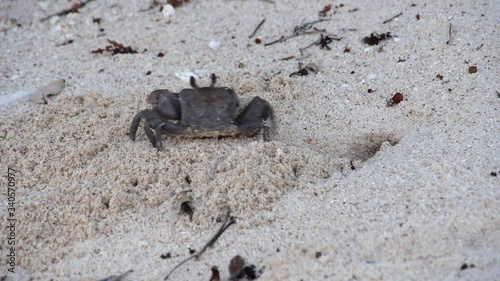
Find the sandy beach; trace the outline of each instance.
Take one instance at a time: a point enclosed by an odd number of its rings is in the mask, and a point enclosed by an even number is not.
[[[221,226],[228,209],[233,222],[203,254],[179,267],[167,280],[217,280],[210,269],[217,267],[221,280],[232,280],[228,267],[232,258],[239,254],[261,280],[500,280],[500,0],[461,1],[325,1],[193,0],[172,9],[165,1],[64,1],[6,0],[0,2],[0,135],[2,203],[0,218],[2,230],[0,280],[102,280],[113,275],[122,277],[108,280],[161,280],[179,263],[202,250]],[[196,75],[198,86],[209,86],[211,73],[217,74],[217,86],[233,88],[244,104],[257,95],[273,106],[278,126],[270,142],[262,142],[262,136],[217,138],[164,138],[162,152],[152,146],[140,125],[135,142],[129,139],[129,128],[136,113],[148,108],[148,93],[161,88],[176,92],[190,87],[189,76]],[[46,97],[47,104],[35,104],[28,96],[59,78],[65,81],[61,93]],[[44,18],[74,5],[78,11]],[[192,217],[180,208],[185,202],[193,209]]]

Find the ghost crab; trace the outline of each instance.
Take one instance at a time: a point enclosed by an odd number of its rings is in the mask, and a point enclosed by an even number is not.
[[[153,146],[160,150],[162,149],[162,135],[173,136],[198,137],[233,136],[243,135],[248,136],[254,136],[262,130],[264,141],[270,141],[270,135],[275,126],[273,109],[267,101],[257,96],[252,99],[245,107],[241,108],[238,96],[232,89],[225,87],[215,87],[217,77],[212,73],[210,87],[198,87],[194,77],[189,78],[192,89],[183,89],[177,94],[164,89],[151,92],[147,101],[152,105],[152,109],[147,109],[140,112],[135,116],[131,124],[129,136],[134,141],[141,120],[145,118],[144,128],[146,135]]]

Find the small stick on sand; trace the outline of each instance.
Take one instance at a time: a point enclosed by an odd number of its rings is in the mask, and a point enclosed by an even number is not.
[[[99,280],[100,281],[120,281],[124,280],[124,278],[130,273],[134,271],[132,270],[130,270],[122,274],[117,276],[115,275],[110,276],[106,278]]]
[[[324,29],[320,29],[314,28],[314,30],[312,31],[306,31],[312,28],[314,24],[319,23],[324,21],[328,21],[331,19],[320,19],[315,21],[305,23],[299,26],[295,26],[292,35],[284,36],[280,36],[282,37],[278,39],[269,43],[264,44],[264,46],[269,46],[278,43],[284,42],[288,40],[289,39],[297,37],[303,35],[307,35],[317,33],[326,32],[326,30]]]
[[[400,13],[394,16],[389,19],[386,20],[382,23],[384,24],[388,23],[397,18],[403,14],[401,11]]]
[[[78,12],[78,8],[79,9],[83,7],[90,2],[95,1],[93,0],[86,0],[88,1],[81,2],[73,5],[71,8],[65,9],[59,12],[52,14],[41,19],[42,22],[47,20],[55,16],[60,16],[70,14],[68,13]]]
[[[450,44],[452,39],[452,25],[453,24],[449,23],[448,32],[448,42],[447,40],[446,44]]]
[[[296,33],[292,35],[287,36],[283,36],[279,39],[276,40],[269,43],[264,44],[264,46],[267,46],[287,41],[289,39],[297,37],[302,35],[306,35],[325,32],[327,31],[324,29],[315,29],[315,30],[307,32],[299,33],[298,34]]]
[[[315,41],[309,45],[305,46],[306,47],[299,48],[299,50],[301,54],[301,58],[298,59],[304,58],[304,51],[309,48],[315,45],[320,45],[322,49],[323,48],[326,48],[327,50],[331,50],[329,46],[327,45],[330,44],[333,40],[338,41],[339,41],[343,38],[338,38],[334,36],[336,35],[330,35],[333,37],[331,37],[327,35],[324,38],[323,35],[322,33],[320,39]]]
[[[253,32],[249,37],[250,38],[252,38],[256,33],[260,27],[264,24],[265,20],[264,18],[258,25]]]
[[[163,280],[167,280],[173,272],[185,263],[195,258],[199,258],[207,249],[208,247],[212,247],[218,239],[224,232],[228,227],[235,223],[235,219],[230,219],[230,213],[229,208],[226,212],[223,222],[219,230],[218,231],[206,244],[197,254],[195,254],[184,260],[174,267],[167,275]]]

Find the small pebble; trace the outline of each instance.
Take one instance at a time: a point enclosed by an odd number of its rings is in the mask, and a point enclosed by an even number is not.
[[[170,4],[166,4],[163,6],[162,13],[164,17],[167,21],[171,21],[170,20],[175,14],[175,8]]]
[[[214,50],[219,48],[220,47],[220,43],[214,40],[212,40],[211,42],[210,40],[209,46],[211,49],[215,49]]]
[[[477,72],[477,67],[475,66],[471,66],[468,68],[468,72],[471,74],[473,74]]]
[[[399,93],[397,93],[393,96],[392,101],[393,104],[397,104],[403,101],[403,96],[402,94],[398,92]]]

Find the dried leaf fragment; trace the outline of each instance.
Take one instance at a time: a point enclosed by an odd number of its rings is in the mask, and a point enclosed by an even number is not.
[[[236,276],[240,275],[242,272],[244,268],[245,262],[243,258],[241,256],[237,255],[231,259],[228,269],[231,277],[232,278],[236,278]]]
[[[168,254],[161,254],[160,257],[162,259],[170,259],[172,257],[170,252],[166,253]]]
[[[109,52],[113,54],[111,55],[120,54],[135,54],[138,52],[135,50],[131,48],[133,47],[127,46],[127,47],[113,40],[108,39],[108,41],[111,45],[106,46],[105,49],[99,48],[90,52],[93,54],[100,54],[104,52]]]
[[[393,37],[390,32],[388,32],[380,34],[373,32],[375,33],[371,33],[371,35],[367,37],[364,37],[363,40],[364,43],[370,45],[378,45],[380,41],[385,40],[386,40]]]
[[[210,281],[220,281],[220,276],[219,271],[216,266],[213,266],[211,269],[212,275],[210,279]]]
[[[251,280],[255,280],[256,279],[260,276],[261,272],[262,271],[257,272],[256,270],[256,266],[252,264],[253,265],[245,266],[244,270],[244,275],[247,279]]]
[[[176,8],[183,5],[185,3],[189,2],[189,0],[168,0],[167,3],[171,5],[175,8]]]
[[[65,85],[65,81],[64,79],[60,79],[55,81],[54,81],[45,86],[40,88],[33,93],[30,97],[31,101],[37,104],[47,104],[47,99],[48,97],[53,95],[57,95],[61,92]]]
[[[323,9],[323,10],[318,13],[320,17],[326,17],[328,12],[332,9],[332,5],[330,4],[326,5],[325,5]]]
[[[257,272],[256,270],[256,266],[252,264],[250,265],[245,265],[245,261],[241,256],[237,255],[231,259],[229,266],[229,270],[230,276],[229,280],[239,280],[243,278],[246,278],[243,280],[252,280],[256,279],[261,275],[264,268],[263,268]]]

